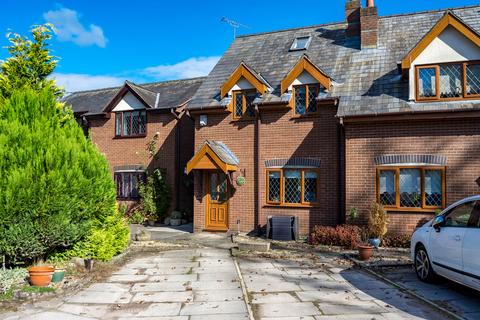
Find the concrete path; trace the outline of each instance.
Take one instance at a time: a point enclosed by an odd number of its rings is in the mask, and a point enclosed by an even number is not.
[[[295,262],[286,260],[248,259],[239,259],[240,268],[253,304],[252,308],[256,319],[267,320],[312,320],[353,319],[357,320],[416,319],[432,319],[439,320],[448,318],[387,284],[357,270],[346,270],[337,266],[327,257],[322,257],[325,268],[319,268],[310,264],[308,260]]]
[[[51,319],[74,320],[97,319],[138,319],[183,320],[248,319],[247,310],[235,265],[228,250],[214,249],[197,249],[193,250],[167,251],[152,257],[137,259],[125,265],[104,283],[97,283],[74,295],[28,306],[18,313],[6,316],[2,319],[27,319],[36,320]]]

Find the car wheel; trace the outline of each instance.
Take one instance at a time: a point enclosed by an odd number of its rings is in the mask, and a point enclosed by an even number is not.
[[[416,249],[414,265],[417,276],[421,281],[426,282],[431,282],[435,280],[435,273],[432,268],[427,252],[424,246],[421,245]]]

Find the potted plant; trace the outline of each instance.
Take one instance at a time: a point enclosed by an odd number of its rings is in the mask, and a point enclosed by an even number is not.
[[[385,210],[382,205],[375,202],[373,202],[370,208],[369,216],[368,229],[369,234],[370,238],[368,242],[376,248],[380,247],[381,239],[387,232],[387,216]]]
[[[52,282],[55,283],[59,283],[64,279],[66,270],[62,268],[55,268],[55,270],[52,277]]]
[[[177,211],[173,211],[170,217],[170,225],[173,226],[177,226],[181,225],[182,216],[183,216],[181,212]]]
[[[45,287],[49,285],[52,280],[52,277],[54,273],[55,269],[53,266],[32,266],[28,268],[29,278],[30,283],[32,286],[41,287]]]
[[[366,238],[368,238],[367,233],[369,231],[364,228],[363,227],[361,234],[362,242],[357,245],[357,247],[359,254],[359,259],[362,261],[366,261],[370,259],[373,254],[373,251],[374,247],[368,243],[365,243]]]

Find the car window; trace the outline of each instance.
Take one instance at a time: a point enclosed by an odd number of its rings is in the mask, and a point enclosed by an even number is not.
[[[454,208],[447,213],[445,221],[445,227],[468,227],[472,212],[476,202],[472,201],[473,202],[468,202],[460,205]]]
[[[474,208],[472,212],[469,225],[470,225],[476,228],[480,228],[480,201],[476,201]]]

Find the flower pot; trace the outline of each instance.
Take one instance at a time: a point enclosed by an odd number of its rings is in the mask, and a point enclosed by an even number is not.
[[[64,278],[65,274],[65,270],[61,269],[56,269],[54,273],[53,272],[52,281],[54,283],[60,283]]]
[[[164,220],[164,225],[170,225],[170,217],[166,217]]]
[[[170,225],[173,226],[180,226],[181,224],[181,219],[170,219]]]
[[[41,287],[45,287],[49,285],[52,279],[53,274],[55,270],[54,267],[50,266],[35,266],[28,268],[30,282],[32,286]]]
[[[151,227],[155,226],[155,221],[153,220],[148,220],[147,222],[149,227],[150,225]]]
[[[381,242],[380,238],[372,238],[368,240],[368,243],[373,246],[377,249],[380,247]]]
[[[370,259],[373,254],[373,249],[374,247],[370,245],[359,245],[358,248],[359,253],[359,257],[361,261],[366,261]]]

